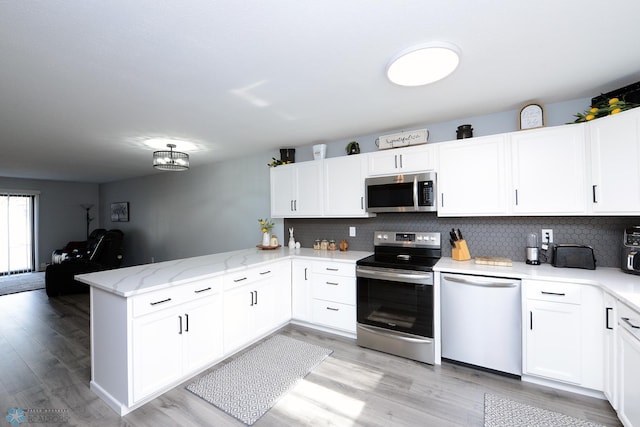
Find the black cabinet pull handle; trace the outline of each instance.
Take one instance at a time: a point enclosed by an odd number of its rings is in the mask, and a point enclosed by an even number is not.
[[[261,275],[263,275],[268,274],[272,272],[269,270],[266,271],[258,273]]]
[[[207,287],[207,288],[196,290],[193,292],[197,294],[198,293],[204,292],[212,289],[211,287]]]
[[[530,330],[533,330],[533,314],[531,310],[530,313]]]
[[[339,310],[338,308],[326,307],[327,310],[335,311],[339,311]]]
[[[257,291],[253,291],[255,292],[255,305],[259,304],[258,303],[258,293]]]
[[[338,286],[339,284],[340,283],[334,282],[326,282],[327,285]]]
[[[179,318],[179,334],[182,334],[183,333],[182,322],[182,316],[178,316]]]
[[[340,270],[337,268],[326,268],[327,271],[332,271],[336,272]]]
[[[169,298],[162,300],[149,303],[151,304],[149,305],[153,306],[164,303],[171,301],[171,298]]]
[[[610,318],[609,314],[612,312],[613,308],[611,307],[606,307],[605,312],[605,325],[606,329],[608,329],[612,330],[614,328],[610,326],[609,319]]]
[[[596,195],[596,191],[597,185],[592,185],[592,191],[593,203],[598,203]]]
[[[304,273],[304,280],[306,281],[308,280],[307,276],[307,272],[308,268],[306,267],[305,266]]]
[[[234,282],[240,282],[248,279],[246,278],[248,277],[244,277],[239,279],[234,279]]]
[[[515,204],[517,207],[518,203],[518,191],[516,188],[515,193]]]
[[[547,295],[561,296],[565,296],[565,293],[558,293],[545,291],[541,291],[542,294]]]
[[[185,313],[185,332],[188,332],[189,330],[189,315]]]

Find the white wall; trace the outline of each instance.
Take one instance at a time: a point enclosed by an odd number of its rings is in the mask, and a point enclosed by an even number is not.
[[[94,208],[90,210],[91,216],[95,218],[90,224],[90,229],[98,228],[99,220],[98,202],[99,204],[98,190],[99,186],[94,184],[11,178],[0,177],[0,188],[7,190],[26,190],[39,191],[38,234],[38,256],[36,268],[50,262],[52,251],[62,248],[68,241],[79,241],[86,240],[86,210],[82,208],[81,204],[94,204]]]
[[[252,247],[260,243],[261,235],[257,219],[270,217],[269,161],[280,153],[265,152],[246,157],[192,168],[183,172],[163,172],[144,177],[100,185],[100,199],[102,226],[107,229],[118,228],[124,232],[124,265],[132,265],[202,255]],[[109,205],[115,202],[130,202],[130,222],[110,222]],[[282,242],[282,219],[274,231]]]

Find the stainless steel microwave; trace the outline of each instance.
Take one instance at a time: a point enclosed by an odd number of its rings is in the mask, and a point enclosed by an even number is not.
[[[371,177],[365,179],[365,204],[367,212],[377,213],[388,212],[435,212],[437,208],[436,196],[437,192],[436,185],[436,174],[433,170],[428,172],[387,176]]]

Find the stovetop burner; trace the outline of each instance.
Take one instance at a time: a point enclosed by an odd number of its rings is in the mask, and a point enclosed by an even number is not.
[[[369,256],[356,262],[356,264],[362,266],[423,271],[432,271],[433,267],[441,257],[441,244],[440,233],[426,232],[389,232],[379,231],[374,233],[374,255]]]

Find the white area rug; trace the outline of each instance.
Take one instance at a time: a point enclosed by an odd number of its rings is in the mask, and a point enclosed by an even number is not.
[[[252,425],[276,403],[278,399],[282,396],[334,351],[281,335],[276,335],[223,366],[190,384],[185,388],[248,425]]]
[[[604,427],[604,426],[579,419],[555,412],[546,410],[521,403],[508,399],[485,393],[485,427],[533,427],[537,426],[552,427]]]

